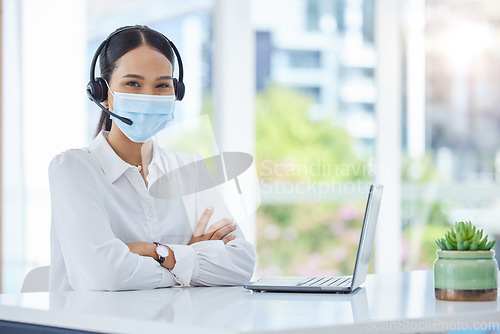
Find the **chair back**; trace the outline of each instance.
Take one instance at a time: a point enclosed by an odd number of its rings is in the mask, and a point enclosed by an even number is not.
[[[35,268],[28,272],[24,279],[23,284],[21,290],[22,293],[27,292],[45,292],[49,290],[49,272],[50,266],[43,266]]]

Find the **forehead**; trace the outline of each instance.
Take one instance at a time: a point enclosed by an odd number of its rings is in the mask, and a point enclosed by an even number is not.
[[[126,53],[119,59],[113,72],[113,75],[136,74],[142,75],[146,77],[149,75],[156,77],[160,75],[172,75],[173,66],[170,62],[162,53],[148,45],[143,45]]]

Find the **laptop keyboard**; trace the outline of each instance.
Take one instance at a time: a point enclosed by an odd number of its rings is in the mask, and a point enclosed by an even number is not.
[[[298,286],[323,287],[347,287],[351,286],[352,278],[353,277],[313,277],[303,282],[298,284]]]

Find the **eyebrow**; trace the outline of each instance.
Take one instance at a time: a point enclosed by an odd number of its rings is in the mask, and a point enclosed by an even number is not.
[[[126,74],[121,78],[132,78],[142,80],[144,80],[144,78],[142,75],[134,74]],[[156,78],[155,81],[167,80],[172,79],[172,76],[170,75],[163,75],[163,76]]]

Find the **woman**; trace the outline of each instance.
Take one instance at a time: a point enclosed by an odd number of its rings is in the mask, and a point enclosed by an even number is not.
[[[56,156],[49,166],[49,176],[52,207],[50,291],[77,290],[114,290],[147,289],[180,285],[239,285],[248,282],[252,275],[255,260],[253,246],[246,241],[240,229],[230,217],[230,213],[215,191],[209,190],[178,198],[155,198],[149,194],[148,187],[168,171],[195,162],[198,157],[159,148],[151,137],[172,119],[177,83],[173,77],[174,54],[171,43],[162,34],[143,26],[118,28],[98,49],[102,80],[107,87],[102,97],[104,106],[114,116],[109,117],[107,110],[103,109],[97,136],[89,146],[83,149],[69,150]],[[195,175],[209,175],[202,172]]]

